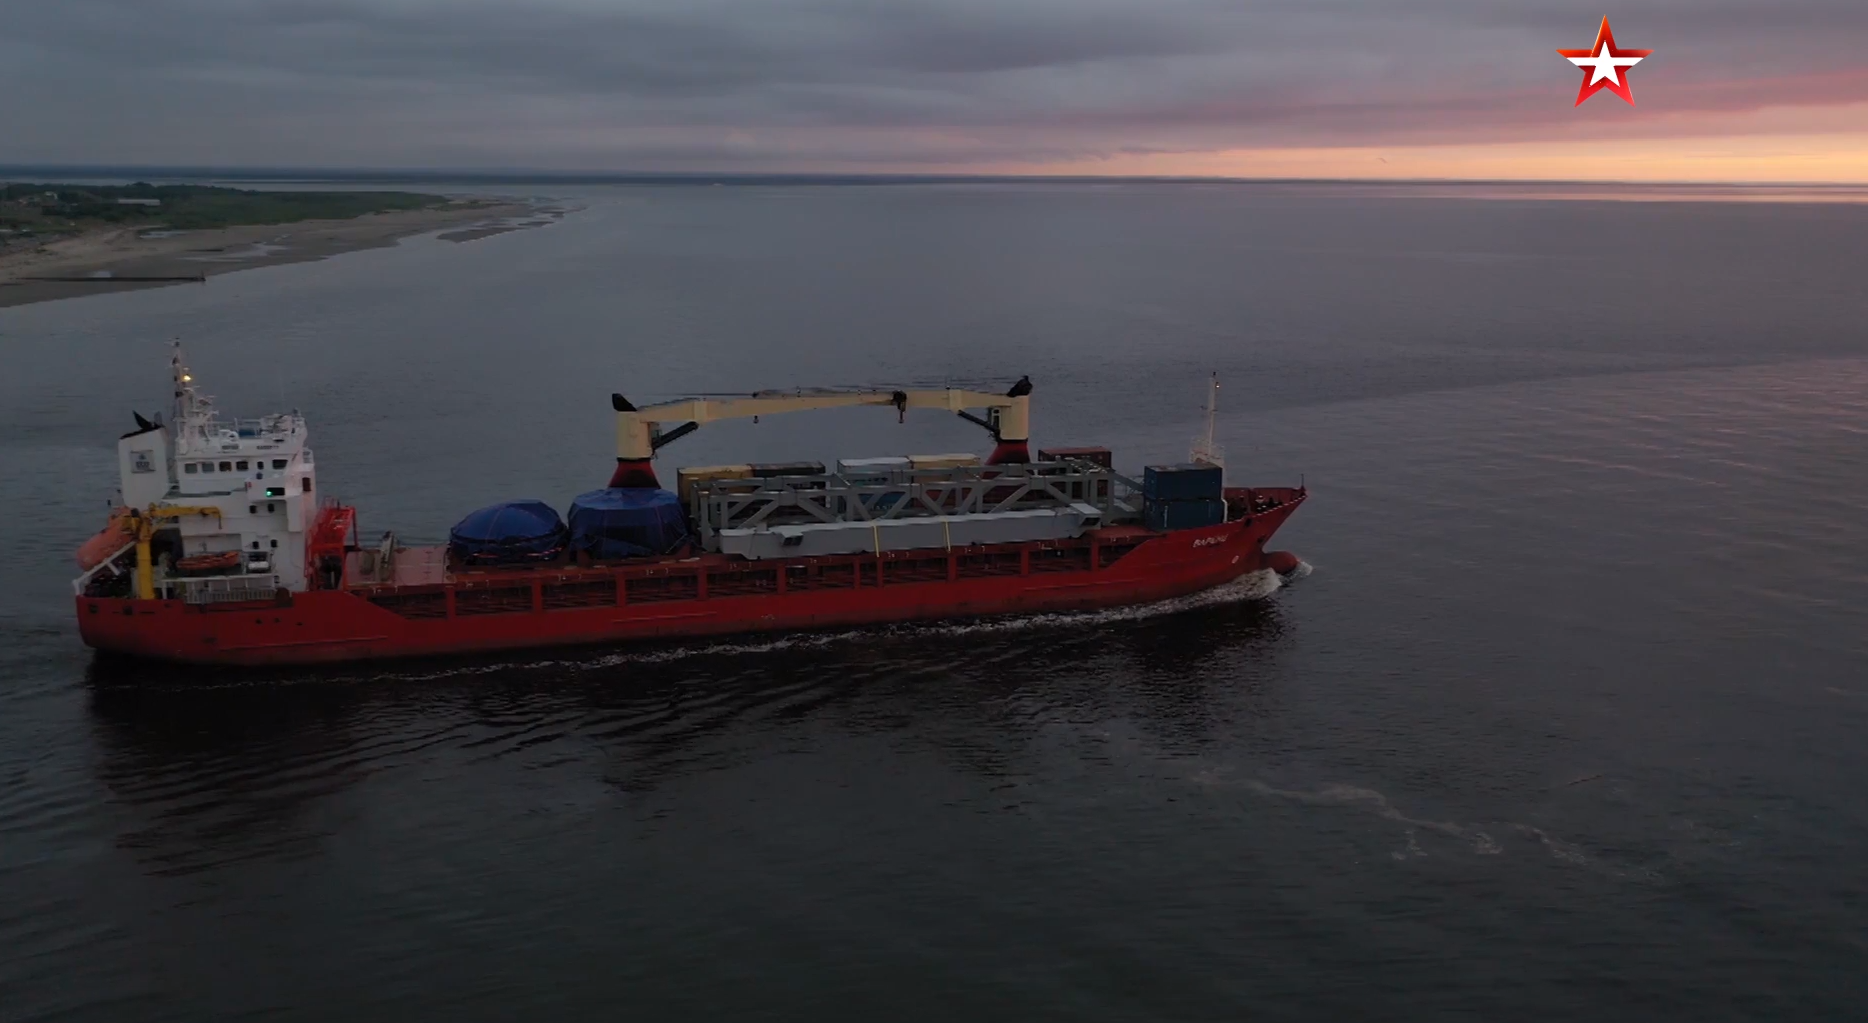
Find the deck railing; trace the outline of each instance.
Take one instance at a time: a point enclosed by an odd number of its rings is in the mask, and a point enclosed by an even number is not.
[[[1141,487],[1132,480],[1086,461],[955,467],[935,470],[900,469],[851,478],[835,473],[780,477],[707,480],[695,485],[692,510],[702,545],[716,550],[721,529],[746,529],[775,524],[882,522],[936,516],[977,514],[1086,504],[1098,509],[1106,523],[1139,516]]]
[[[269,601],[275,598],[279,585],[277,575],[264,575],[207,577],[192,579],[174,578],[164,582],[164,588],[190,605],[261,601]]]

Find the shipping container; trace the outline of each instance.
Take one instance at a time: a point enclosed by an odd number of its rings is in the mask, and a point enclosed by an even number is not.
[[[1088,461],[1106,468],[1114,469],[1110,449],[1103,447],[1062,447],[1039,450],[1038,455],[1039,462],[1049,462],[1073,460]]]
[[[677,473],[678,479],[702,480],[748,478],[752,476],[752,466],[746,464],[736,465],[705,466],[678,468]]]
[[[959,453],[955,454],[915,455],[907,456],[912,469],[946,469],[981,465],[981,458],[977,454]]]
[[[691,506],[694,500],[694,492],[697,484],[708,481],[752,478],[752,467],[748,465],[730,465],[681,468],[677,470],[677,484],[676,491],[684,505]]]
[[[837,463],[839,475],[852,484],[881,483],[889,482],[893,474],[906,471],[912,468],[909,458],[892,456],[886,457],[841,460]]]
[[[806,476],[823,475],[825,471],[823,463],[811,461],[773,463],[755,463],[750,466],[751,475],[756,478],[769,478],[791,476]]]
[[[1220,500],[1223,495],[1223,471],[1219,466],[1188,463],[1147,466],[1144,473],[1143,496],[1151,500],[1176,501],[1191,500]]]
[[[1200,499],[1172,501],[1147,498],[1144,502],[1144,520],[1149,529],[1165,531],[1198,528],[1222,524],[1225,520],[1226,509],[1223,501],[1216,499]]]

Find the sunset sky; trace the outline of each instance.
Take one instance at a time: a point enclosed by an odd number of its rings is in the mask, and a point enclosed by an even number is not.
[[[1868,182],[1868,0],[1621,0],[1605,10],[1560,0],[248,0],[61,0],[7,5],[0,60],[0,164],[98,164],[743,172],[898,172],[1719,181]],[[1573,107],[1582,74],[1555,51],[1590,46],[1605,14],[1621,47],[1655,51],[1630,73],[1634,108],[1605,91]]]

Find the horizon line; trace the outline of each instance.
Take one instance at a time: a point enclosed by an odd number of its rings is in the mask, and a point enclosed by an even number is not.
[[[939,172],[815,172],[582,170],[559,171],[528,168],[368,167],[286,167],[255,165],[23,164],[0,164],[0,177],[62,174],[83,177],[206,177],[252,181],[311,180],[389,180],[407,178],[559,183],[687,183],[696,181],[745,184],[764,183],[1138,183],[1185,184],[1464,185],[1577,186],[1699,189],[1726,188],[1868,189],[1868,183],[1844,181],[1814,182],[1786,181],[1641,181],[1613,179],[1413,177],[1378,178],[1209,176],[1197,175],[943,173]]]

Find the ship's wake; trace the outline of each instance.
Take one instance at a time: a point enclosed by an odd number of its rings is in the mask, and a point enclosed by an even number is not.
[[[1493,834],[1513,833],[1540,846],[1552,858],[1567,864],[1597,868],[1618,877],[1648,881],[1657,877],[1652,870],[1628,869],[1595,861],[1576,844],[1555,837],[1540,827],[1518,822],[1496,821],[1488,825],[1428,819],[1411,815],[1398,808],[1387,795],[1375,790],[1352,785],[1332,784],[1313,790],[1278,788],[1257,779],[1231,780],[1224,769],[1198,772],[1190,780],[1209,789],[1236,785],[1263,797],[1312,806],[1361,811],[1400,826],[1405,844],[1389,854],[1397,862],[1429,856],[1419,839],[1423,833],[1453,841],[1480,855],[1499,855],[1508,847]]]

